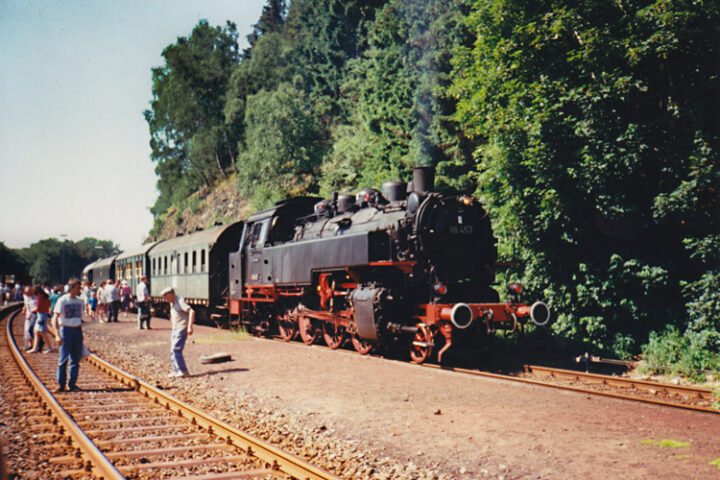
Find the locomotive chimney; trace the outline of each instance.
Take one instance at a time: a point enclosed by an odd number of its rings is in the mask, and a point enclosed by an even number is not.
[[[412,192],[413,191],[421,193],[428,192],[432,192],[434,189],[435,168],[431,166],[418,166],[413,168]]]

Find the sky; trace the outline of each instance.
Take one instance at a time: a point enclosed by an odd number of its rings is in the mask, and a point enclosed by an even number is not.
[[[76,241],[89,237],[114,241],[125,251],[141,244],[153,224],[149,209],[157,198],[154,164],[150,159],[149,131],[143,115],[152,98],[152,68],[163,65],[162,50],[180,37],[187,37],[199,20],[206,19],[212,25],[224,25],[228,19],[237,25],[241,49],[247,46],[245,38],[259,18],[265,0],[41,0],[0,0],[0,241],[12,248],[26,247],[34,242],[51,237]]]

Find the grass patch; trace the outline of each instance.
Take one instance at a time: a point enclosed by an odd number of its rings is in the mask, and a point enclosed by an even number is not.
[[[709,461],[709,465],[716,466],[719,470],[720,468],[720,458],[718,458],[714,460],[710,462]]]
[[[218,343],[224,343],[238,341],[247,339],[249,335],[244,329],[234,329],[229,331],[223,331],[215,332],[209,335],[201,336],[194,339],[194,343],[201,343],[205,344]]]
[[[684,448],[692,446],[690,442],[681,442],[673,440],[668,439],[664,439],[659,441],[653,440],[643,440],[639,443],[644,444],[648,444],[657,445],[663,448]]]

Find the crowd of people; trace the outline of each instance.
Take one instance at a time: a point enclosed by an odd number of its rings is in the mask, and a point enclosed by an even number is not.
[[[111,279],[98,285],[73,279],[63,286],[50,287],[44,286],[0,285],[0,305],[17,301],[23,301],[25,349],[28,353],[49,353],[58,350],[57,391],[71,391],[78,390],[77,382],[80,362],[84,352],[82,326],[86,319],[97,320],[101,323],[117,323],[121,311],[126,318],[132,303],[137,309],[137,329],[149,329],[152,309],[148,277],[143,276],[138,284],[134,295],[126,280],[117,283]],[[193,334],[195,311],[171,288],[165,288],[160,295],[169,305],[171,325],[171,360],[172,370],[169,377],[187,377],[189,373],[182,353],[188,336]],[[51,325],[55,334],[54,339],[48,330]]]

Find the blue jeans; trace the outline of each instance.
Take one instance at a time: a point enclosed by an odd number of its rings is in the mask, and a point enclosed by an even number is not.
[[[59,386],[64,388],[66,383],[66,368],[69,360],[69,378],[68,387],[75,387],[79,371],[79,364],[82,358],[83,344],[82,328],[76,328],[60,327],[60,335],[62,343],[59,347],[57,378]]]
[[[39,313],[38,312],[36,321],[34,327],[34,331],[47,331],[47,325],[46,321],[48,320],[49,316],[49,314],[45,313]]]
[[[171,353],[173,372],[178,373],[186,373],[188,372],[182,352],[188,336],[187,329],[183,328],[184,329],[176,329],[172,330],[171,339]]]

